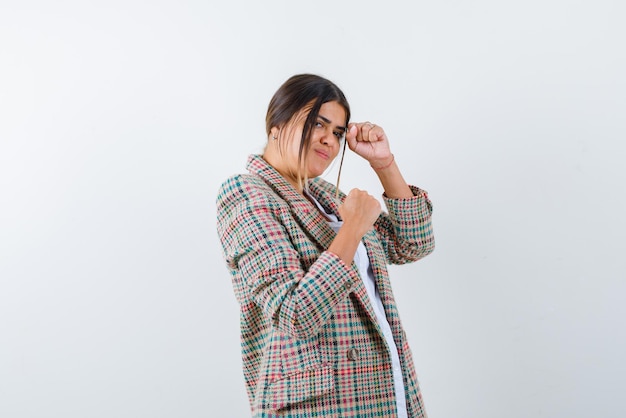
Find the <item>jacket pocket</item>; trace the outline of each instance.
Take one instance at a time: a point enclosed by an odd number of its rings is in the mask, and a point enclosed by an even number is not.
[[[334,390],[334,381],[333,368],[329,365],[323,365],[314,369],[309,369],[288,375],[278,380],[271,382],[266,388],[262,407],[264,410],[275,411],[286,408],[291,405],[330,393]]]

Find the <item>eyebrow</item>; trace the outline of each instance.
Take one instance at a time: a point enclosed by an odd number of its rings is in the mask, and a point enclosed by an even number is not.
[[[331,120],[328,119],[321,115],[319,115],[317,116],[325,122],[325,123],[330,124],[332,123]],[[346,131],[346,127],[342,126],[336,126],[336,129],[338,129],[342,131]]]

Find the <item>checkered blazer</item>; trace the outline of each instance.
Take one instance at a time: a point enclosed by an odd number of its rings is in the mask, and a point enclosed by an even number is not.
[[[335,235],[323,215],[260,156],[250,156],[247,167],[250,173],[231,177],[220,188],[217,200],[218,232],[240,310],[242,359],[247,390],[253,417],[395,417],[397,413],[390,354],[355,264],[347,266],[334,254],[326,251]],[[434,242],[431,226],[431,204],[423,190],[412,187],[415,197],[406,199],[383,198],[389,213],[381,213],[373,228],[363,238],[402,365],[409,417],[426,417],[410,350],[399,318],[386,267],[388,263],[401,264],[418,260],[434,250]],[[309,182],[310,193],[327,209],[338,215],[333,185],[318,178]]]

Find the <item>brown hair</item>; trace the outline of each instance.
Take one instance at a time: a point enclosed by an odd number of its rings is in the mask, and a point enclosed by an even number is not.
[[[298,163],[299,170],[298,179],[302,181],[301,175],[303,163],[306,159],[309,148],[313,126],[317,120],[321,106],[325,103],[334,101],[344,108],[346,115],[345,127],[347,127],[350,117],[350,109],[346,98],[342,91],[332,82],[320,76],[311,74],[299,74],[291,77],[280,86],[270,101],[266,117],[266,134],[270,135],[272,127],[282,127],[301,111],[310,108],[309,112],[305,121],[299,146]]]

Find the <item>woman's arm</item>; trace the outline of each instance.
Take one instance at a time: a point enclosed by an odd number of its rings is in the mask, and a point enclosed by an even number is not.
[[[386,196],[390,198],[410,198],[414,196],[406,181],[405,181],[395,160],[395,158],[392,153],[390,156],[390,162],[380,166],[371,165],[377,175],[384,189]]]
[[[393,155],[390,150],[389,141],[382,127],[376,125],[369,122],[350,124],[346,139],[351,150],[368,161],[376,173],[384,189],[383,198],[390,214],[381,214],[375,226],[390,263],[401,264],[417,260],[431,253],[434,249],[434,237],[432,233],[431,217],[432,207],[425,192],[417,188],[408,185],[402,175]]]
[[[299,225],[286,223],[285,219],[289,217],[288,208],[267,196],[272,190],[261,190],[266,186],[260,179],[257,185],[247,176],[236,176],[225,182],[219,192],[217,201],[218,231],[227,265],[232,275],[233,283],[238,300],[243,305],[252,301],[262,309],[266,316],[279,331],[298,338],[308,338],[316,335],[332,314],[336,305],[346,299],[357,277],[348,264],[332,251],[323,251],[307,271],[303,270],[300,253],[319,251],[309,239],[304,239],[297,243],[292,242],[294,231]]]

